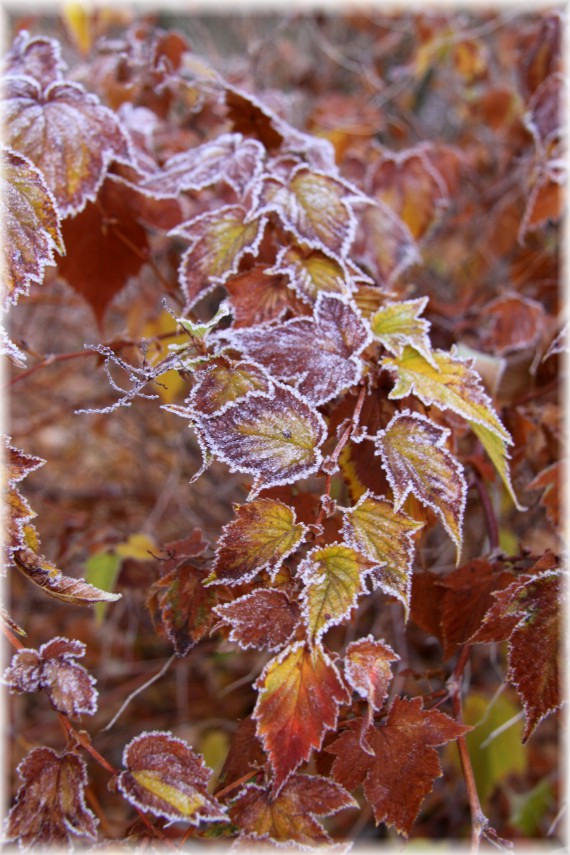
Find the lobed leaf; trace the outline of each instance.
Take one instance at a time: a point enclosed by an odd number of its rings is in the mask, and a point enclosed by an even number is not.
[[[371,329],[373,334],[387,350],[398,357],[402,356],[404,346],[410,346],[423,356],[425,360],[437,368],[432,355],[431,345],[428,335],[431,324],[426,320],[418,317],[424,310],[428,302],[428,297],[418,299],[384,304],[373,316],[370,320]]]
[[[289,279],[290,285],[301,298],[313,305],[321,292],[332,293],[349,296],[352,292],[351,282],[345,266],[336,259],[319,250],[304,250],[300,247],[292,245],[281,249],[275,263],[270,272],[276,274],[282,274]]]
[[[301,600],[304,619],[308,629],[309,640],[313,643],[318,643],[325,632],[332,626],[340,623],[349,616],[363,589],[364,580],[374,566],[373,562],[344,543],[334,543],[321,548],[313,549],[299,567],[299,573],[306,583]]]
[[[231,627],[229,640],[238,644],[243,648],[266,649],[272,651],[280,650],[289,643],[299,623],[299,608],[295,600],[291,600],[283,591],[270,589],[259,589],[251,592],[229,603],[216,606],[213,611],[222,619],[216,628],[225,623]]]
[[[349,721],[346,731],[324,750],[336,756],[331,772],[335,779],[350,791],[363,783],[364,795],[372,808],[376,824],[384,822],[404,836],[408,836],[417,817],[424,799],[432,789],[434,781],[442,772],[435,747],[455,739],[471,729],[459,724],[443,713],[433,710],[423,710],[421,698],[406,699],[395,698],[383,725],[367,728],[365,735],[370,754],[361,745],[362,718]]]
[[[272,793],[277,794],[289,776],[300,764],[308,759],[313,749],[321,747],[325,732],[336,727],[339,705],[349,701],[349,696],[336,668],[319,644],[309,647],[303,642],[299,641],[285,649],[267,664],[254,686],[260,691],[253,715],[257,722],[257,733],[269,758],[274,775]]]
[[[138,808],[168,820],[182,820],[194,826],[202,822],[226,821],[225,809],[206,790],[212,773],[205,765],[202,757],[194,752],[187,743],[168,732],[153,731],[140,734],[129,742],[123,753],[123,765],[127,770],[119,773],[116,780],[119,790],[128,801]]]
[[[251,580],[260,570],[267,570],[273,578],[286,558],[295,551],[304,540],[307,530],[303,523],[297,523],[295,512],[291,507],[277,500],[262,498],[236,507],[236,518],[225,526],[219,539],[213,567],[209,582],[219,584],[235,585]]]
[[[6,78],[2,115],[6,143],[31,160],[42,173],[49,188],[55,197],[60,215],[64,217],[80,212],[88,201],[94,201],[112,159],[129,163],[130,155],[127,139],[115,114],[101,104],[96,96],[87,92],[79,83],[56,80],[44,89],[30,76],[14,76]]]
[[[225,205],[214,210],[201,214],[173,229],[168,235],[181,237],[190,242],[190,247],[183,255],[179,269],[179,278],[187,300],[187,308],[191,308],[203,295],[219,284],[223,284],[232,275],[237,273],[240,260],[247,253],[256,257],[266,224],[264,216],[248,221],[246,210],[240,205]]]
[[[60,220],[55,200],[46,183],[42,174],[29,159],[9,149],[2,149],[2,173],[0,193],[3,227],[3,307],[16,303],[20,295],[27,294],[31,283],[42,283],[46,266],[55,264],[54,249],[62,255],[65,251],[60,226]]]
[[[358,806],[356,801],[338,784],[323,777],[296,774],[291,776],[276,795],[266,788],[250,783],[241,790],[230,808],[231,821],[240,829],[240,837],[271,841],[276,844],[295,842],[304,847],[332,843],[332,840],[316,817],[328,816],[346,808]]]
[[[361,497],[353,508],[343,509],[344,519],[342,529],[346,542],[375,562],[377,569],[373,570],[371,576],[374,586],[380,588],[389,595],[394,596],[403,603],[407,617],[410,601],[412,564],[414,553],[414,534],[424,526],[400,511],[395,511],[388,501],[367,491]]]
[[[5,556],[3,560],[4,566],[10,566],[16,551],[26,546],[26,537],[30,522],[36,515],[27,501],[16,488],[16,484],[45,463],[43,459],[26,454],[21,450],[9,445],[9,440],[6,436],[4,440],[6,447],[3,476],[4,486],[3,519]]]
[[[149,176],[139,183],[139,187],[160,198],[176,197],[183,191],[189,190],[198,191],[221,182],[228,184],[238,196],[242,196],[248,184],[259,178],[263,164],[264,150],[261,144],[254,140],[246,139],[240,134],[224,134],[214,139],[170,157],[159,172]]]
[[[380,456],[394,494],[395,510],[399,510],[409,494],[416,496],[421,502],[436,511],[457,547],[458,561],[461,551],[463,518],[466,501],[467,487],[461,464],[450,453],[445,446],[451,431],[437,425],[425,416],[405,410],[396,414],[386,428],[376,434],[377,452]]]
[[[7,821],[7,840],[19,840],[21,845],[46,847],[65,844],[69,847],[80,838],[96,839],[96,828],[98,821],[92,812],[85,806],[84,789],[87,783],[86,764],[76,753],[66,752],[60,755],[48,747],[38,747],[29,752],[19,765],[17,771],[23,783],[17,794],[15,805],[11,808]]]
[[[223,413],[206,418],[196,419],[196,425],[213,455],[228,464],[232,472],[238,471],[255,475],[253,496],[263,488],[289,483],[312,474],[318,470],[322,460],[320,448],[326,436],[326,424],[321,416],[296,391],[279,386],[270,398],[260,397],[251,398],[228,407]]]
[[[557,566],[541,570],[541,564],[549,564],[548,554],[533,568],[536,572],[523,575],[507,587],[494,593],[495,601],[486,614],[482,624],[469,639],[469,643],[488,643],[508,640],[508,667],[507,678],[515,687],[523,703],[526,721],[523,742],[527,741],[543,718],[560,707],[562,703],[559,674],[560,627],[563,575]]]
[[[85,655],[85,646],[82,642],[56,636],[37,650],[30,648],[23,648],[14,655],[10,666],[3,675],[3,681],[9,686],[11,691],[19,693],[37,691],[44,689],[57,710],[69,716],[92,715],[96,712],[98,694],[94,687],[95,681],[84,668],[73,660]]]
[[[282,324],[239,330],[228,334],[227,339],[230,345],[237,348],[264,366],[273,377],[282,380],[296,380],[300,392],[313,404],[320,405],[335,397],[345,388],[354,385],[360,378],[362,371],[362,361],[359,356],[370,341],[370,334],[355,307],[336,296],[321,293],[316,302],[314,318],[295,318]]]

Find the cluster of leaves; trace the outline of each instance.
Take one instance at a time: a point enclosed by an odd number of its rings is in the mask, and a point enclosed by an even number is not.
[[[457,39],[450,17],[410,16],[416,40],[412,56],[395,18],[373,20],[374,53],[362,79],[377,99],[318,92],[304,131],[294,126],[286,97],[215,69],[177,32],[135,24],[115,38],[81,42],[87,31],[71,16],[66,24],[87,57],[68,70],[56,39],[19,30],[4,61],[4,307],[27,303],[39,288],[66,282],[92,310],[100,328],[125,289],[151,282],[151,329],[140,349],[125,334],[89,347],[118,396],[79,408],[75,419],[113,421],[126,409],[143,412],[161,398],[160,417],[185,419],[203,459],[192,480],[228,470],[245,476],[247,493],[213,535],[181,526],[174,537],[94,551],[87,579],[65,575],[40,552],[33,510],[16,485],[45,461],[7,443],[7,563],[48,594],[76,606],[97,603],[99,623],[108,617],[125,559],[154,566],[155,577],[137,590],[155,629],[183,661],[211,642],[253,658],[256,677],[212,795],[212,772],[196,750],[169,729],[137,732],[123,750],[122,769],[112,766],[69,720],[97,713],[98,694],[88,670],[74,660],[86,654],[84,642],[58,635],[37,647],[22,647],[18,622],[5,614],[5,632],[19,649],[3,677],[13,694],[45,692],[70,738],[64,753],[35,746],[17,766],[23,782],[7,821],[8,837],[29,845],[97,838],[97,819],[83,799],[89,785],[83,749],[112,776],[110,785],[141,817],[125,837],[221,837],[315,846],[332,840],[322,818],[365,804],[376,824],[408,837],[442,769],[436,747],[458,741],[473,824],[494,835],[479,806],[462,717],[463,674],[472,646],[507,642],[505,676],[525,710],[524,743],[561,703],[557,662],[562,571],[556,548],[502,550],[496,515],[525,514],[520,490],[540,490],[549,520],[557,526],[558,455],[547,459],[546,422],[515,407],[522,375],[553,390],[561,343],[552,294],[492,293],[501,259],[522,267],[527,240],[551,284],[562,179],[558,16],[531,18],[520,39],[532,48],[517,93],[480,85],[498,73],[477,30],[514,37],[517,30],[490,15]],[[459,131],[454,141],[408,143],[393,106],[379,112],[386,50],[398,58],[400,78],[414,82],[412,102],[398,107],[412,125],[437,70],[454,67],[460,84],[447,95],[508,140],[495,158],[488,140]],[[440,641],[444,680],[440,696],[401,683],[409,665],[402,637],[412,624]],[[467,258],[456,240],[496,201],[457,192],[480,172],[492,174],[494,195],[509,201],[494,211],[493,231],[509,221],[506,250],[478,240]],[[531,439],[537,447],[535,472],[517,482],[512,475]],[[4,336],[3,353],[22,368],[32,349]],[[399,624],[391,639],[366,616],[370,606]],[[332,49],[317,19],[310,29],[322,50]],[[466,537],[470,521],[487,525],[482,537]],[[357,17],[349,22],[357,34],[371,25]],[[500,418],[497,402],[510,407],[508,420]],[[374,139],[380,129],[392,147]]]

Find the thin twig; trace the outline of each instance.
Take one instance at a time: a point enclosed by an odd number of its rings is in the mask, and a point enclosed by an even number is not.
[[[110,730],[133,699],[158,680],[165,674],[176,657],[174,653],[167,661],[160,670],[144,683],[132,692],[125,700],[117,712],[108,724],[100,730],[103,732]]]

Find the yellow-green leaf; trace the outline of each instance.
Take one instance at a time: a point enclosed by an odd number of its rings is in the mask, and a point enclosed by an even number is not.
[[[508,465],[509,455],[505,446],[500,437],[493,431],[475,422],[469,421],[471,428],[478,438],[485,449],[503,482],[509,495],[518,511],[525,511],[526,507],[520,504],[514,491],[512,484]]]
[[[373,334],[387,350],[398,357],[402,356],[403,350],[407,344],[419,352],[437,371],[437,366],[434,360],[428,334],[431,324],[418,316],[424,311],[428,301],[427,296],[419,299],[384,304],[373,316],[370,321]]]

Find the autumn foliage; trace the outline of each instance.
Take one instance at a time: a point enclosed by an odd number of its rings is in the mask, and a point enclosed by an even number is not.
[[[10,400],[4,451],[6,604],[1,617],[11,647],[3,677],[10,703],[9,764],[11,799],[5,837],[24,846],[149,842],[180,848],[191,840],[317,846],[335,841],[456,840],[507,846],[510,841],[559,839],[560,614],[564,597],[560,506],[562,419],[557,387],[565,342],[559,291],[559,231],[564,173],[560,108],[562,77],[558,12],[389,12],[179,19],[65,7],[61,18],[12,19],[13,39],[3,61],[3,297],[8,323],[2,342]]]

